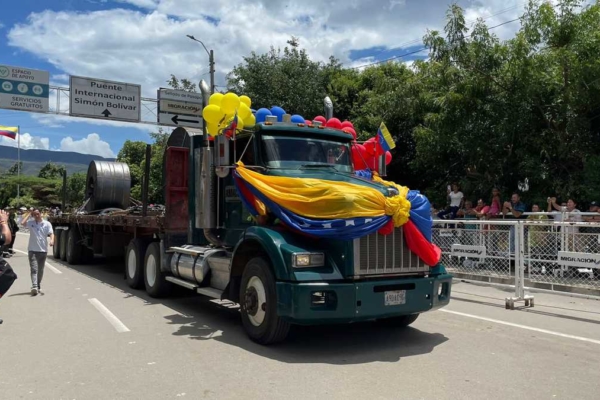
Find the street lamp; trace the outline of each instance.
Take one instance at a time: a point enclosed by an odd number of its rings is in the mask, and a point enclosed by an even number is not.
[[[211,93],[212,95],[215,91],[214,72],[215,72],[214,67],[214,57],[213,50],[208,50],[206,46],[205,46],[203,42],[197,39],[192,35],[186,35],[188,38],[199,43],[200,43],[207,53],[209,57],[210,80],[210,87]]]

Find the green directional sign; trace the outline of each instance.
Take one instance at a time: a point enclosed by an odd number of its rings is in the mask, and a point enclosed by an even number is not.
[[[46,71],[36,70],[19,67],[0,65],[0,108],[17,110],[35,112],[48,112],[49,108],[49,73]]]

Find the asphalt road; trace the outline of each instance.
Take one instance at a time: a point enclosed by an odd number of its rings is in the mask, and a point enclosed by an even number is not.
[[[600,391],[600,302],[552,295],[536,294],[536,305],[533,309],[509,311],[504,309],[505,291],[458,282],[454,286],[454,296],[448,308],[421,316],[412,327],[403,330],[384,328],[371,323],[341,326],[300,328],[294,330],[287,342],[274,347],[263,347],[250,342],[243,332],[236,309],[220,305],[182,289],[171,298],[157,301],[126,286],[121,267],[97,261],[95,265],[69,267],[49,257],[51,268],[46,269],[43,295],[31,297],[27,259],[22,253],[9,260],[20,277],[0,302],[0,316],[5,321],[0,327],[0,399],[13,399],[311,399],[598,399]],[[16,248],[25,250],[27,236],[19,235]]]

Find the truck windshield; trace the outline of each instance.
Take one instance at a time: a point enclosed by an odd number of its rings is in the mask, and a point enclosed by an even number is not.
[[[272,168],[291,168],[330,167],[342,172],[352,172],[352,167],[350,161],[350,149],[349,144],[333,140],[308,138],[264,135],[262,138],[262,156],[266,166]]]

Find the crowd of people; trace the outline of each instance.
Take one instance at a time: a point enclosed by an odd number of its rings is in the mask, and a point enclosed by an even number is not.
[[[475,206],[473,202],[465,197],[458,184],[453,184],[447,188],[447,197],[448,205],[442,210],[437,210],[432,207],[432,217],[439,219],[485,219],[489,220],[499,218],[525,218],[533,220],[541,220],[551,218],[555,221],[562,221],[564,214],[569,222],[575,222],[588,221],[586,222],[600,221],[600,203],[593,201],[589,203],[588,213],[594,213],[599,215],[588,215],[582,216],[575,199],[569,197],[566,201],[558,202],[557,197],[548,197],[545,205],[535,203],[528,209],[518,193],[513,193],[510,199],[502,202],[500,192],[497,188],[492,189],[489,202],[482,198],[478,199]]]

